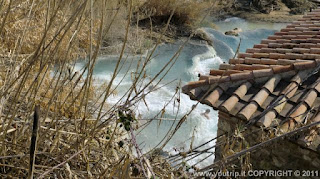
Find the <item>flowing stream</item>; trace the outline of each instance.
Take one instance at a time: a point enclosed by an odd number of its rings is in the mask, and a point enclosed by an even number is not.
[[[161,110],[172,97],[180,80],[182,85],[190,81],[197,80],[198,73],[204,74],[208,74],[210,69],[217,69],[219,65],[224,62],[228,62],[228,59],[233,57],[241,38],[242,40],[240,48],[240,52],[244,52],[247,48],[252,48],[254,44],[260,43],[261,39],[266,38],[277,30],[284,27],[287,24],[257,23],[248,22],[239,18],[229,18],[223,21],[217,21],[213,22],[217,25],[218,30],[204,27],[205,31],[209,33],[213,41],[214,47],[208,46],[195,41],[192,41],[186,45],[180,53],[178,59],[172,68],[160,83],[160,86],[174,80],[174,82],[155,91],[145,97],[146,104],[141,101],[134,110],[137,115],[144,119],[152,118]],[[195,110],[191,113],[178,131],[164,149],[170,153],[174,153],[179,151],[188,150],[192,141],[193,146],[199,145],[215,137],[217,132],[218,112],[207,106],[199,104]],[[138,135],[137,139],[143,151],[147,151],[157,145],[166,134],[173,123],[177,124],[177,121],[169,120],[155,120]],[[151,61],[147,67],[147,76],[146,80],[153,78],[172,57],[183,42],[178,40],[175,44],[162,44],[156,50]],[[139,57],[129,56],[121,71],[115,80],[114,84],[121,82],[117,90],[117,94],[108,99],[108,103],[113,104],[117,102],[130,86],[132,83],[131,74],[135,69],[138,63]],[[118,57],[112,56],[101,56],[97,62],[94,71],[94,77],[100,81],[107,81],[111,79]],[[180,93],[180,109],[178,113],[178,119],[188,112],[196,102],[190,100],[188,96]],[[178,109],[177,101],[170,103],[165,109],[164,118],[174,119]],[[225,31],[233,29],[237,27],[243,30],[238,37],[228,36],[224,35]],[[200,114],[210,108],[209,119]],[[84,62],[79,62],[76,66],[76,70],[80,69],[84,66]],[[205,165],[214,160],[214,156],[201,163]],[[129,73],[125,76],[127,69],[129,69]]]

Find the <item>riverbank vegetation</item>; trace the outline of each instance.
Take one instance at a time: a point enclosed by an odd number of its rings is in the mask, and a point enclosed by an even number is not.
[[[106,100],[118,90],[114,80],[124,63],[131,63],[125,57],[125,53],[137,53],[137,48],[141,48],[145,42],[139,40],[147,38],[144,33],[154,33],[148,29],[140,29],[136,21],[133,21],[135,13],[142,6],[134,1],[88,0],[75,1],[71,0],[44,1],[32,0],[6,0],[1,2],[0,9],[1,59],[0,114],[0,177],[47,178],[106,178],[117,177],[121,178],[136,177],[163,177],[167,178],[183,175],[178,169],[174,169],[156,153],[142,154],[141,149],[135,138],[135,129],[142,127],[133,110],[135,105],[146,98],[144,92],[156,78],[164,75],[176,61],[177,53],[159,73],[146,84],[145,68],[151,59],[151,55],[146,58],[141,58],[140,65],[132,76],[133,83],[122,100],[114,105],[107,104]],[[117,52],[119,58],[111,80],[101,85],[95,82],[93,75],[93,70],[101,49],[105,48],[117,46],[116,50],[111,50],[110,54]],[[162,37],[167,31],[171,16],[155,40],[153,40],[154,50],[162,41]],[[75,71],[75,60],[80,58],[84,59],[87,63],[82,71]],[[161,80],[153,86],[153,90],[157,89]],[[185,18],[183,24],[192,22]],[[181,15],[174,18],[183,18]],[[178,87],[176,93],[180,93]]]
[[[310,11],[311,9],[315,9],[319,3],[314,2],[307,0],[245,0],[241,1],[227,0],[218,0],[216,5],[212,12],[218,18],[224,18],[227,16],[235,16],[250,20],[251,21],[257,21],[280,22],[291,22],[298,19],[302,17],[303,14]]]

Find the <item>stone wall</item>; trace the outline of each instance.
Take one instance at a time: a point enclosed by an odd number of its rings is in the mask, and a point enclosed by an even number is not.
[[[320,152],[309,148],[303,147],[296,143],[294,138],[286,139],[274,142],[270,146],[265,146],[250,154],[250,160],[253,169],[274,170],[293,170],[297,169],[302,170],[320,170]],[[238,118],[229,115],[223,112],[219,111],[218,132],[218,136],[225,133],[234,134],[234,131],[243,128],[245,122]],[[272,135],[275,135],[271,132],[265,131],[255,126],[252,126],[242,135],[245,141],[251,146],[266,140]],[[231,155],[226,152],[226,145],[216,146],[216,156],[215,161],[221,160],[225,156]],[[217,144],[225,141],[226,137],[222,137],[217,139]],[[236,152],[239,152],[235,149],[237,149],[237,143],[234,147]],[[299,135],[294,137],[299,138]]]

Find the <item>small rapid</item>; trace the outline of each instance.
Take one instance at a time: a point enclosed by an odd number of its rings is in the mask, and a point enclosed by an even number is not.
[[[145,102],[138,103],[133,110],[138,117],[146,120],[150,119],[163,110],[162,120],[154,120],[143,130],[138,132],[137,141],[145,153],[154,147],[165,137],[172,125],[176,125],[179,122],[171,119],[179,119],[189,112],[197,102],[190,100],[188,96],[184,94],[179,94],[175,99],[170,102],[179,84],[184,85],[190,81],[198,80],[198,74],[208,74],[211,69],[217,69],[221,63],[228,62],[228,59],[233,58],[241,39],[240,52],[242,52],[256,44],[276,31],[281,28],[283,24],[275,25],[266,24],[265,26],[259,23],[253,23],[237,18],[230,18],[223,21],[215,22],[219,29],[203,28],[213,42],[213,46],[209,46],[205,44],[195,41],[188,42],[179,54],[176,62],[168,73],[161,81],[159,86],[170,83],[152,92],[145,97]],[[217,132],[218,112],[205,105],[199,104],[188,117],[181,127],[166,146],[164,150],[172,154],[190,149],[192,142],[192,147],[199,145],[215,137]],[[122,67],[114,81],[114,85],[119,85],[115,95],[111,95],[106,102],[112,105],[119,101],[132,84],[132,76],[141,58],[143,59],[148,55],[138,56],[131,56],[129,55],[124,58]],[[157,47],[150,62],[147,66],[145,83],[149,82],[169,61],[175,54],[183,43],[183,41],[178,41],[172,44],[163,44]],[[95,81],[99,84],[110,81],[118,59],[116,56],[101,56],[96,63],[94,70],[94,75]],[[224,35],[225,30],[231,30],[236,27],[244,29],[237,37]],[[85,61],[79,61],[76,65],[75,70],[81,70],[85,64]],[[203,161],[201,165],[205,166],[214,160],[214,155]],[[194,164],[205,156],[189,161],[189,164]],[[201,114],[207,110],[211,110],[208,114],[209,119]],[[155,80],[157,81],[163,76],[161,75]],[[145,91],[147,93],[149,89]]]

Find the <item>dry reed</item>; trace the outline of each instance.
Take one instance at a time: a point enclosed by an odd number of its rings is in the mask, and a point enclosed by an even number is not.
[[[109,178],[148,177],[155,176],[167,178],[173,177],[174,170],[167,162],[156,156],[151,158],[141,153],[137,157],[133,154],[132,149],[140,150],[136,142],[132,126],[137,122],[131,108],[145,98],[143,91],[159,76],[161,81],[163,73],[167,73],[177,59],[178,52],[166,65],[146,86],[144,82],[145,78],[144,72],[147,65],[151,60],[152,53],[162,40],[157,40],[151,54],[145,59],[141,59],[133,80],[133,84],[126,94],[125,104],[120,102],[110,107],[106,102],[109,96],[115,93],[117,85],[114,80],[122,66],[127,61],[123,58],[126,50],[130,44],[129,38],[139,38],[139,33],[133,34],[131,18],[137,4],[132,1],[94,0],[4,0],[0,6],[0,41],[1,68],[0,77],[0,177],[9,177],[68,178]],[[111,81],[99,88],[94,85],[93,70],[102,43],[113,43],[113,39],[123,37],[120,50],[118,62]],[[30,155],[29,150],[31,141],[34,110],[39,105],[39,116],[38,137],[33,141],[36,145]],[[74,59],[85,58],[87,63],[83,71],[74,72]],[[163,32],[165,32],[174,12],[172,10],[171,15]],[[29,163],[29,157],[35,159]],[[114,35],[117,28],[119,34]],[[118,25],[120,20],[123,25]],[[136,49],[135,45],[130,49]],[[140,50],[131,50],[135,52]]]

